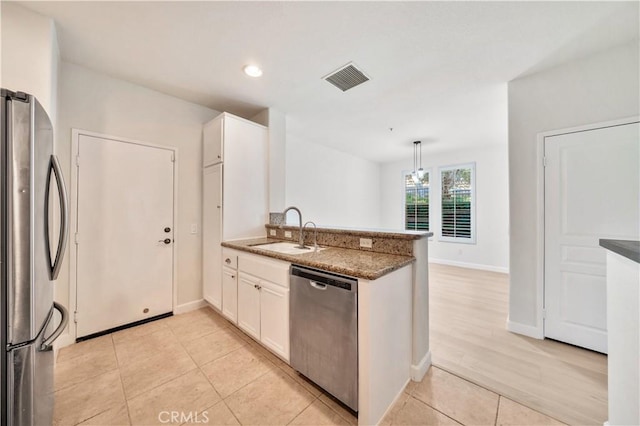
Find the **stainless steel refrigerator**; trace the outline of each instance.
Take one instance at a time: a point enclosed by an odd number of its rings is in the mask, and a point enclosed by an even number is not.
[[[66,245],[68,230],[66,190],[58,161],[53,154],[53,128],[48,116],[35,97],[24,93],[1,89],[0,120],[0,274],[1,278],[0,299],[1,366],[0,371],[1,386],[0,390],[1,412],[0,425],[10,426],[51,425],[53,412],[53,358],[52,343],[66,327],[68,316],[66,309],[53,301],[54,281],[57,277]],[[51,211],[56,200],[60,210]]]

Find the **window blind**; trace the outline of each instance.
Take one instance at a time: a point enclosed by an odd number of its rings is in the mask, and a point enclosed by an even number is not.
[[[429,181],[429,172],[425,172],[424,177],[417,182],[414,181],[412,174],[405,174],[405,230],[420,230],[429,231],[429,192],[430,188]]]
[[[442,227],[441,231],[443,237],[467,239],[472,239],[472,228],[473,184],[473,169],[470,167],[462,167],[446,169],[441,171],[442,198]]]

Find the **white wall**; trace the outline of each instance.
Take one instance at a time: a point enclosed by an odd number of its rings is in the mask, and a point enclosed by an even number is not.
[[[201,234],[190,235],[190,224],[198,224],[199,230],[201,222],[202,124],[218,115],[216,111],[169,96],[62,61],[60,80],[60,108],[57,150],[65,176],[70,177],[71,128],[76,128],[178,148],[178,211],[177,236],[179,250],[178,259],[178,305],[202,298],[201,283]],[[67,252],[55,298],[68,307],[69,287],[69,254]]]
[[[1,14],[1,86],[10,90],[26,92],[36,96],[55,126],[57,118],[57,96],[59,53],[55,26],[51,19],[9,2],[0,2]]]
[[[635,116],[640,113],[639,46],[638,41],[542,72],[511,81],[508,86],[509,95],[509,164],[510,198],[510,303],[509,311],[510,328],[542,336],[541,321],[537,307],[538,300],[537,283],[542,272],[538,267],[541,261],[538,255],[537,237],[542,230],[537,223],[539,206],[537,197],[538,185],[537,165],[539,161],[536,138],[538,133]]]
[[[454,151],[423,155],[423,168],[431,172],[430,217],[430,230],[435,234],[429,243],[429,261],[503,272],[508,272],[508,254],[509,246],[508,225],[509,221],[508,202],[508,175],[507,150],[506,142],[501,145],[493,145],[481,148]],[[439,167],[466,163],[475,162],[476,192],[476,244],[470,244],[439,241],[441,221],[440,210],[440,186]],[[382,164],[381,185],[382,196],[381,211],[382,227],[392,229],[404,229],[404,172],[413,170],[413,158],[404,161]]]
[[[296,205],[301,209],[304,221],[313,220],[317,225],[368,228],[380,228],[380,202],[379,179],[380,168],[379,164],[324,146],[304,141],[291,135],[287,135],[286,146],[286,205]],[[294,223],[297,224],[297,216]]]
[[[280,111],[273,108],[268,108],[255,115],[251,120],[268,127],[269,143],[269,212],[282,212],[286,207],[286,119],[286,115]]]

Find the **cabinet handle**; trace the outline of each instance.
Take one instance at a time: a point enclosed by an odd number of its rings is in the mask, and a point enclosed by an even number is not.
[[[225,263],[230,264],[231,262],[230,258],[226,258],[225,261]]]
[[[217,158],[219,159],[222,157],[219,155],[217,155]]]
[[[234,279],[235,279],[235,275],[231,275],[231,278]]]

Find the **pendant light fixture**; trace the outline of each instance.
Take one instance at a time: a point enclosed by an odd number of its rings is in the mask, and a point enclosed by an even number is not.
[[[422,153],[421,145],[421,141],[414,141],[414,166],[412,176],[413,181],[417,184],[420,183],[423,178],[425,173],[422,167],[421,155]]]

